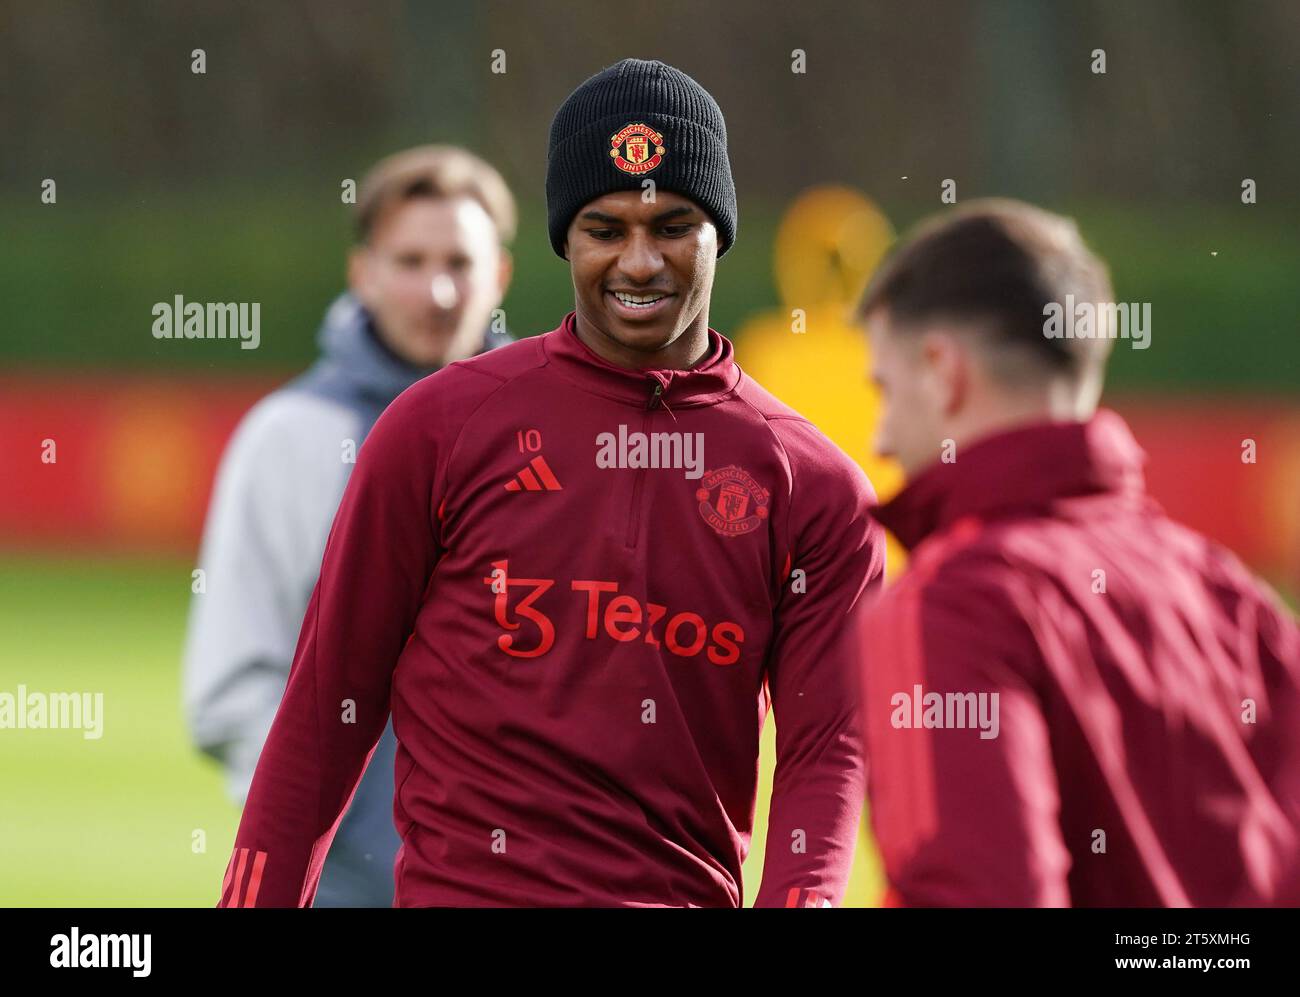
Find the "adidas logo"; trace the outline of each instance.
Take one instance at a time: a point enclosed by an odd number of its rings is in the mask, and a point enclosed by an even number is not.
[[[542,455],[538,455],[531,460],[528,465],[505,484],[505,490],[513,492],[524,491],[562,491],[562,487]]]

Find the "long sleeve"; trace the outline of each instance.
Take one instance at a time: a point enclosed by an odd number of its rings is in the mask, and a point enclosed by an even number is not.
[[[946,566],[941,578],[905,578],[888,604],[889,614],[872,614],[866,632],[864,721],[867,729],[871,816],[889,882],[891,906],[1064,906],[1070,904],[1067,880],[1069,858],[1059,827],[1059,795],[1047,722],[1030,680],[1028,635],[1015,619],[1007,597],[994,590],[980,573]],[[923,725],[926,695],[962,694],[969,716],[971,703],[982,727],[938,728]]]
[[[387,721],[392,673],[412,628],[440,550],[435,531],[441,476],[440,414],[417,387],[399,397],[379,419],[361,450],[326,544],[320,575],[307,608],[285,692],[258,763],[222,889],[220,906],[308,906],[314,897],[323,863],[337,827]]]
[[[242,420],[220,464],[205,528],[198,566],[203,576],[192,597],[183,662],[184,708],[190,735],[196,746],[225,766],[230,796],[241,803],[246,796],[254,768],[284,690],[311,587],[319,569],[322,549],[350,468],[341,461],[339,440],[356,435],[355,418],[345,411],[298,393],[278,392],[261,402]]]
[[[791,506],[791,567],[778,606],[767,679],[776,727],[776,763],[762,882],[755,906],[802,907],[837,906],[842,900],[851,867],[865,790],[865,780],[857,688],[856,620],[883,581],[884,532],[867,513],[875,497],[863,473],[831,444],[804,423],[788,425],[785,442],[794,464]]]

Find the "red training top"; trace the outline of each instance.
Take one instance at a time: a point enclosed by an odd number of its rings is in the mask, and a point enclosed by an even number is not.
[[[631,371],[604,362],[577,339],[572,312],[556,330],[447,367],[406,390],[382,415],[364,444],[334,523],[302,629],[286,692],[257,767],[222,891],[221,906],[309,906],[335,829],[391,711],[397,740],[395,818],[403,844],[396,863],[396,905],[741,905],[741,869],[753,827],[761,727],[771,702],[777,723],[777,762],[760,905],[813,906],[838,903],[846,886],[865,786],[849,623],[883,577],[883,532],[868,514],[875,495],[862,472],[815,428],[740,372],[729,341],[710,329],[708,355],[692,370]]]
[[[1290,612],[1225,549],[1168,519],[1144,492],[1141,451],[1119,416],[1104,410],[1087,423],[1037,424],[992,436],[958,450],[955,462],[930,466],[876,515],[914,554],[909,571],[871,608],[863,628],[870,809],[894,901],[910,905],[1226,906],[1300,903],[1300,633]]]

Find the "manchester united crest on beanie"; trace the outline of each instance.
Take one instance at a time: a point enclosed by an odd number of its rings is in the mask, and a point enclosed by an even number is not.
[[[672,191],[691,199],[710,215],[719,233],[719,258],[734,244],[738,221],[735,192],[727,150],[725,122],[716,100],[690,76],[662,62],[626,59],[587,79],[567,98],[556,113],[550,129],[546,185],[549,237],[555,252],[562,257],[570,220],[584,204],[605,194],[625,190],[643,191],[645,179],[653,180],[657,189]]]

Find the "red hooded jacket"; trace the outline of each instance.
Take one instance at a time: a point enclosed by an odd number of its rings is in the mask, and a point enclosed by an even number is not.
[[[693,370],[630,371],[605,363],[578,340],[571,312],[557,330],[445,368],[404,392],[381,416],[363,446],[334,523],[284,696],[254,776],[222,891],[221,907],[310,905],[334,831],[391,711],[397,740],[395,818],[403,843],[396,865],[396,905],[741,905],[741,869],[754,823],[760,731],[770,703],[777,723],[777,760],[760,905],[817,906],[838,902],[846,885],[865,788],[850,623],[883,574],[883,530],[869,518],[874,496],[862,472],[811,425],[741,373],[728,340],[710,329],[708,355]]]
[[[959,449],[954,463],[932,465],[875,514],[914,553],[909,571],[869,611],[863,629],[870,808],[894,902],[910,905],[1260,905],[1300,903],[1296,874],[1300,820],[1300,637],[1293,616],[1228,551],[1164,517],[1143,491],[1143,455],[1119,416],[1103,411],[1088,423],[1032,424]]]

